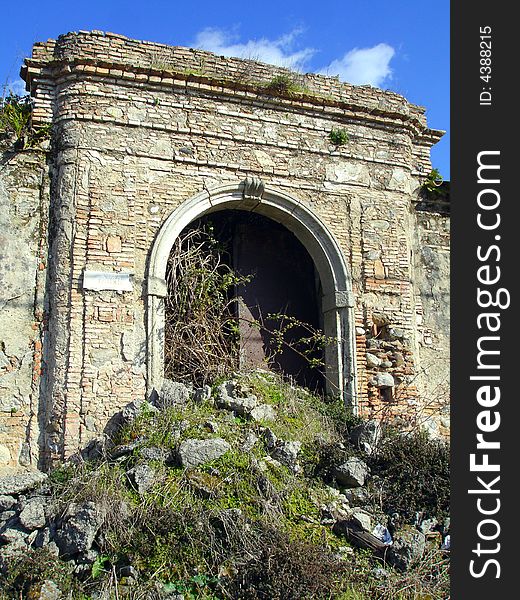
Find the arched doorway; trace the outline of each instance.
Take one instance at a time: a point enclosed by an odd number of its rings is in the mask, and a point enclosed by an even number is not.
[[[337,244],[323,223],[296,199],[282,192],[269,188],[265,189],[258,179],[249,178],[239,186],[229,185],[202,192],[186,201],[171,213],[159,231],[151,251],[147,280],[147,386],[149,392],[160,386],[164,373],[164,299],[167,293],[165,277],[168,258],[174,241],[188,224],[201,217],[224,210],[236,210],[256,213],[282,225],[294,235],[304,247],[311,258],[321,283],[320,318],[325,335],[336,340],[334,344],[327,345],[325,355],[325,370],[324,374],[326,391],[331,394],[339,394],[356,410],[356,393],[355,348],[353,302],[350,279],[345,262]]]
[[[324,349],[321,301],[321,282],[311,256],[295,235],[284,226],[256,212],[232,209],[225,209],[202,216],[191,223],[180,235],[172,253],[166,279],[169,287],[165,310],[166,321],[165,372],[168,377],[202,384],[210,378],[218,377],[223,369],[233,370],[270,369],[313,391],[324,392]],[[206,290],[215,290],[213,299],[207,298]]]

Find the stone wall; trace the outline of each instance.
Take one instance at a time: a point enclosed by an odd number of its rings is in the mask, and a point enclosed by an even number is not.
[[[418,298],[417,309],[417,334],[419,365],[417,377],[421,400],[421,421],[433,434],[449,435],[450,417],[449,395],[450,381],[450,225],[449,186],[445,184],[438,193],[432,196],[420,198],[415,211],[417,221],[416,234],[413,238],[414,244],[414,284]]]
[[[434,320],[425,287],[436,273],[418,276],[426,261],[431,267],[438,258],[417,258],[423,237],[435,255],[438,246],[421,230],[440,232],[435,216],[417,215],[414,205],[423,176],[430,170],[429,148],[443,133],[428,129],[423,109],[407,102],[401,95],[365,86],[354,86],[318,75],[299,76],[297,88],[274,91],[268,87],[273,78],[290,72],[256,62],[218,57],[206,52],[135,41],[114,34],[79,32],[37,45],[21,71],[35,100],[34,123],[53,122],[52,181],[46,180],[44,186],[51,185],[48,261],[48,312],[44,334],[44,370],[40,408],[40,454],[47,459],[71,453],[102,432],[111,415],[125,404],[146,396],[149,337],[147,333],[147,275],[151,250],[159,230],[172,211],[196,195],[206,193],[225,185],[239,189],[246,177],[257,177],[267,189],[290,198],[322,223],[339,248],[348,269],[354,303],[351,314],[355,348],[355,407],[364,414],[415,416],[422,403],[417,375],[436,353],[443,355],[445,333],[424,347],[426,331],[447,325]],[[130,284],[126,290],[96,290],[84,285],[84,272],[127,273]],[[350,141],[337,147],[328,138],[332,128],[346,128]]]
[[[31,151],[17,155],[7,151],[1,153],[0,168],[0,469],[20,464],[28,465],[37,460],[39,429],[38,419],[40,374],[42,359],[42,340],[46,255],[45,243],[48,206],[48,175],[45,152]]]

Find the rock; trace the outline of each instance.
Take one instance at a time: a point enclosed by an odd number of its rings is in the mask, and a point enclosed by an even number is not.
[[[156,413],[159,412],[158,408],[153,405],[150,402],[143,400],[139,401],[134,401],[126,405],[121,411],[121,418],[122,424],[127,424],[135,420],[138,416],[144,412]]]
[[[7,544],[15,546],[21,546],[25,545],[25,542],[29,532],[23,530],[19,528],[13,524],[8,523],[0,532],[0,540]]]
[[[366,463],[357,457],[352,457],[342,464],[333,469],[333,474],[338,484],[350,488],[361,487],[365,484],[365,480],[369,473],[369,469]]]
[[[32,585],[28,593],[28,598],[31,598],[31,600],[58,600],[63,597],[60,589],[56,583],[51,580],[47,580],[40,584]]]
[[[252,432],[248,432],[245,437],[240,447],[241,451],[246,452],[250,452],[258,441],[259,438]]]
[[[138,493],[142,495],[154,486],[157,480],[157,474],[155,469],[146,464],[140,464],[127,472]]]
[[[80,452],[81,459],[88,461],[104,459],[107,455],[107,447],[110,443],[109,436],[104,434],[90,440],[84,448]],[[111,428],[116,421],[115,417],[108,426],[108,423],[106,428]],[[112,431],[116,431],[115,427]]]
[[[169,460],[171,452],[164,448],[154,447],[144,447],[139,450],[139,456],[143,459],[147,461],[165,462]]]
[[[46,546],[51,542],[55,528],[53,527],[45,527],[39,531],[35,539],[34,544],[35,548],[40,548]]]
[[[404,365],[405,365],[405,360],[403,354],[400,352],[394,352],[392,356],[393,359],[396,367],[400,367]]]
[[[16,500],[13,496],[5,495],[1,495],[0,498],[0,511],[10,510],[9,509],[16,504]]]
[[[205,385],[201,388],[196,388],[194,392],[194,398],[195,402],[200,403],[207,401],[211,398],[212,393],[212,389],[209,385]]]
[[[78,557],[75,560],[76,566],[73,572],[81,578],[85,578],[92,574],[92,566],[99,556],[99,554],[95,549],[91,549],[84,552]]]
[[[146,438],[141,437],[127,444],[117,446],[111,449],[109,454],[111,459],[116,459],[130,454],[146,442]]]
[[[405,571],[415,562],[421,559],[425,549],[426,539],[423,533],[410,527],[398,531],[394,536],[393,543],[389,548],[386,558],[389,564],[401,571]]]
[[[0,465],[8,465],[10,462],[12,458],[11,453],[8,447],[2,444],[0,444]]]
[[[23,442],[21,446],[19,454],[18,459],[19,464],[25,467],[30,467],[31,463],[31,450],[30,446],[27,442]]]
[[[177,405],[186,405],[190,398],[190,389],[182,383],[169,380],[170,379],[164,379],[157,401],[158,407],[161,409]]]
[[[375,355],[371,353],[366,353],[366,357],[367,365],[368,368],[373,368],[378,367],[381,363],[381,359],[379,358]]]
[[[390,575],[388,571],[383,568],[379,567],[375,567],[377,568],[373,568],[371,572],[373,576],[377,579],[387,579]]]
[[[361,509],[354,509],[351,514],[351,519],[361,526],[363,530],[371,532],[372,527],[372,519],[371,515],[367,512]]]
[[[390,339],[394,340],[399,339],[403,339],[405,335],[405,331],[403,329],[395,327],[388,327],[387,330],[388,336],[389,334]]]
[[[138,572],[136,568],[134,566],[130,565],[124,565],[126,566],[122,566],[119,570],[119,576],[122,577],[132,578],[136,580],[138,579]]]
[[[322,524],[334,524],[338,520],[346,520],[350,518],[351,513],[351,509],[349,504],[345,497],[341,495],[344,500],[338,498],[331,502],[320,507],[322,520],[321,521]]]
[[[278,441],[278,439],[274,432],[269,428],[266,428],[262,430],[262,436],[264,439],[266,446],[268,450],[275,448]]]
[[[10,475],[0,477],[0,495],[16,495],[35,488],[46,480],[48,476],[44,473],[39,471],[26,471]]]
[[[380,388],[395,387],[395,382],[393,376],[388,373],[380,372],[375,374],[371,381],[376,387]]]
[[[182,442],[179,447],[178,455],[181,466],[185,468],[192,468],[205,463],[209,462],[218,458],[230,450],[231,446],[226,441],[221,438],[213,438],[204,440],[198,439],[189,439]]]
[[[276,419],[277,414],[274,408],[267,404],[261,404],[251,410],[249,414],[252,419],[257,422],[264,421],[272,421]]]
[[[10,520],[18,514],[15,510],[9,510],[7,511],[3,511],[0,516],[0,526],[2,527]]]
[[[44,527],[46,522],[45,507],[48,499],[40,497],[35,497],[27,501],[22,511],[20,512],[19,517],[20,522],[24,527],[30,531]]]
[[[370,499],[367,490],[363,487],[358,487],[344,490],[344,494],[349,502],[352,506],[362,506],[368,503]]]
[[[354,446],[369,455],[373,453],[381,437],[381,426],[378,420],[369,420],[353,428],[350,434],[350,441]]]
[[[266,472],[272,467],[276,469],[280,468],[282,466],[280,462],[270,456],[265,456],[258,462],[258,466],[261,472]]]
[[[375,338],[371,338],[367,340],[367,347],[370,349],[375,349],[380,348],[382,344],[381,340]]]
[[[73,504],[69,505],[68,512],[60,526],[56,531],[55,536],[55,541],[59,548],[61,555],[70,556],[90,550],[96,535],[104,520],[104,516],[100,507],[93,502],[87,502],[79,505]]]
[[[421,427],[423,431],[425,431],[430,438],[435,438],[439,437],[440,433],[439,428],[439,422],[438,417],[434,415],[423,419],[421,423]]]
[[[216,403],[219,408],[230,410],[242,416],[250,416],[252,410],[256,408],[259,404],[257,397],[252,395],[241,397],[238,396],[238,391],[236,382],[232,380],[224,383],[219,386],[217,390],[217,396]]]
[[[279,440],[271,454],[273,458],[286,466],[295,472],[299,472],[301,469],[297,462],[297,458],[301,448],[301,442],[297,441],[281,441]]]

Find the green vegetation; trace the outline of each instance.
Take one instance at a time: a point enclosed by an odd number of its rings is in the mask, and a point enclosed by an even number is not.
[[[423,561],[405,573],[397,572],[366,551],[355,550],[323,520],[339,496],[330,468],[357,451],[348,442],[347,429],[359,423],[339,401],[321,399],[300,388],[294,387],[267,371],[236,375],[236,386],[242,396],[256,395],[258,400],[275,408],[277,419],[260,423],[215,406],[216,386],[211,398],[159,410],[144,409],[114,435],[105,458],[64,464],[53,471],[49,477],[57,519],[71,503],[94,502],[104,516],[102,528],[95,541],[93,557],[82,574],[74,573],[73,564],[42,550],[32,550],[10,561],[5,574],[0,577],[0,600],[38,597],[43,583],[51,581],[59,587],[63,598],[82,600],[106,599],[131,600],[166,598],[168,594],[182,594],[185,599],[218,600],[240,599],[261,600],[409,600],[421,598],[444,599],[448,594],[448,563],[439,550],[431,550]],[[415,510],[444,513],[447,457],[443,448],[420,434],[406,436],[388,435],[371,464],[378,477],[386,476],[383,503],[407,516]],[[217,436],[229,442],[231,449],[218,458],[187,470],[176,459],[179,446],[185,439],[210,439]],[[272,453],[273,435],[284,443],[301,442],[297,470]],[[132,479],[132,471],[141,465],[153,470],[153,483],[140,494]],[[164,460],[146,458],[146,451],[164,450]],[[252,445],[244,451],[246,437],[254,437]],[[385,577],[381,578],[374,569],[384,566]],[[115,451],[129,444],[129,449],[122,454]],[[132,567],[133,577],[122,573]]]
[[[422,185],[422,189],[426,191],[431,193],[436,194],[440,193],[440,187],[443,182],[443,178],[438,169],[434,168],[429,172],[424,181]]]
[[[291,73],[292,74],[280,74],[275,76],[268,82],[259,86],[259,91],[274,96],[292,96],[301,93],[303,93],[307,90],[296,80],[296,75]]]
[[[343,128],[333,128],[329,134],[329,141],[336,146],[341,146],[346,144],[349,140],[349,136],[347,131]]]
[[[19,555],[11,559],[7,573],[4,577],[0,576],[0,600],[12,600],[16,598],[39,598],[41,588],[43,583],[50,580],[59,587],[62,592],[75,600],[88,600],[88,596],[83,595],[81,582],[75,578],[73,573],[74,565],[61,560],[45,549],[35,549]]]
[[[381,494],[383,508],[387,512],[397,512],[412,522],[415,513],[423,511],[426,515],[442,518],[449,514],[450,482],[450,450],[448,445],[442,441],[429,439],[426,433],[419,431],[404,433],[388,429],[379,451],[370,461],[373,474],[379,475],[385,481]]]
[[[32,102],[30,96],[25,96],[21,97],[11,93],[6,97],[0,100],[0,136],[8,138],[14,138],[14,149],[20,151],[37,146],[40,142],[49,137],[50,133],[50,126],[44,126],[36,128],[32,127]]]
[[[236,287],[249,281],[236,273],[226,263],[226,251],[214,236],[211,225],[189,230],[178,238],[169,258],[166,277],[169,291],[166,304],[165,349],[165,369],[167,376],[180,381],[192,381],[200,385],[229,374],[238,366],[238,332],[234,309],[236,299],[231,296]]]

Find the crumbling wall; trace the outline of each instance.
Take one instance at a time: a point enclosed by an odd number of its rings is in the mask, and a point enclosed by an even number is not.
[[[246,177],[258,177],[265,186],[290,196],[319,219],[337,242],[350,272],[355,309],[357,384],[356,406],[366,415],[386,413],[406,419],[414,417],[421,402],[418,375],[421,362],[430,356],[418,338],[417,315],[430,310],[423,283],[414,283],[418,264],[414,203],[421,180],[430,167],[429,148],[442,134],[428,129],[423,109],[407,102],[402,96],[366,86],[354,86],[318,75],[299,77],[300,88],[271,92],[268,83],[288,71],[259,63],[219,57],[206,52],[139,42],[113,34],[81,32],[36,45],[22,72],[35,99],[34,123],[53,123],[53,171],[48,280],[49,322],[44,344],[46,373],[40,411],[44,455],[50,458],[68,454],[103,432],[111,415],[124,405],[147,395],[147,346],[146,279],[151,249],[159,230],[173,210],[196,195],[226,185],[239,187]],[[85,284],[85,274],[121,275],[124,286],[99,290]],[[333,128],[344,128],[350,137],[345,145],[334,145],[328,136]],[[437,325],[426,316],[421,334]]]
[[[45,285],[45,235],[48,206],[48,187],[46,183],[46,153],[39,151],[29,151],[14,154],[4,147],[0,156],[0,470],[20,464],[29,465],[37,459],[39,381],[42,357],[43,297]]]
[[[417,311],[417,330],[418,356],[417,383],[420,393],[422,409],[421,421],[433,434],[449,436],[450,418],[449,392],[450,382],[450,231],[449,188],[445,185],[438,193],[428,197],[424,197],[417,203],[415,213],[416,224],[414,240],[414,284],[418,300]]]

